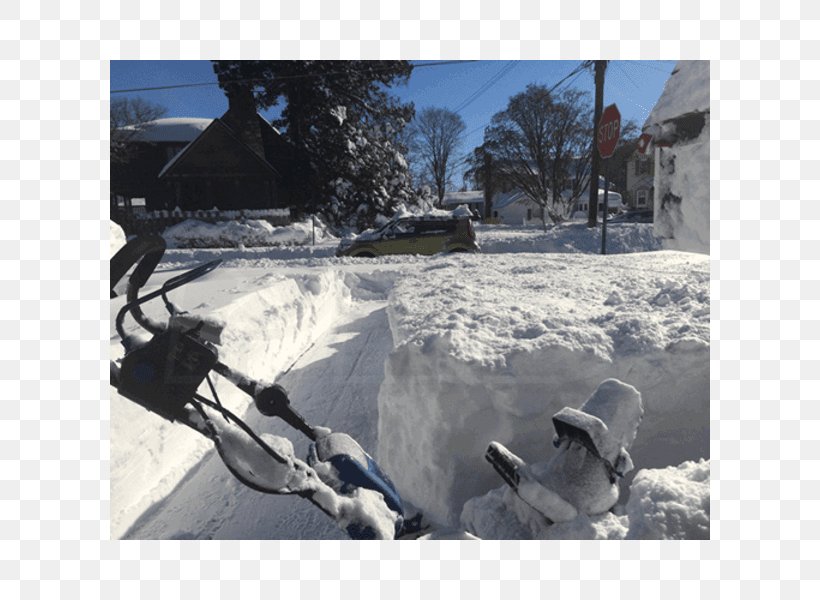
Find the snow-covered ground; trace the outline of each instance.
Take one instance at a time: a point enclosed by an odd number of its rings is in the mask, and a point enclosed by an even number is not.
[[[594,255],[601,245],[586,228],[569,224],[545,233],[537,228],[477,227],[483,254],[424,257],[400,256],[366,260],[333,257],[335,243],[277,248],[169,250],[150,286],[217,255],[226,261],[210,275],[172,293],[176,305],[226,322],[219,358],[257,378],[282,384],[308,422],[347,432],[380,461],[407,500],[441,525],[463,525],[462,509],[471,498],[469,523],[510,523],[508,527],[481,530],[491,537],[708,537],[709,341],[709,269],[707,256],[658,250],[650,225],[622,224],[608,228],[609,256]],[[244,487],[229,474],[207,440],[187,429],[162,420],[111,391],[111,531],[113,538],[344,538],[344,533],[315,507],[296,497],[263,495]],[[630,498],[625,492],[614,513],[551,527],[540,536],[522,526],[513,509],[498,514],[501,504],[478,501],[485,495],[503,495],[502,481],[482,457],[489,441],[499,441],[531,463],[547,460],[553,451],[551,415],[564,406],[579,407],[600,382],[613,376],[637,388],[643,396],[646,414],[631,452],[637,474]],[[257,430],[290,437],[300,458],[307,453],[307,440],[280,422],[261,417],[243,394],[216,376],[219,398]],[[112,356],[122,355],[112,330]],[[123,303],[120,298],[112,300],[112,316]],[[160,317],[162,306],[145,309]]]

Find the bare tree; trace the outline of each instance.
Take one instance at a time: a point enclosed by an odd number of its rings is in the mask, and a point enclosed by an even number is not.
[[[140,98],[116,98],[110,102],[110,157],[112,162],[121,164],[127,162],[131,154],[131,147],[130,143],[139,132],[150,122],[162,117],[166,112],[165,107],[148,102]]]
[[[545,228],[548,215],[552,222],[560,222],[566,219],[575,194],[561,194],[566,190],[571,190],[578,180],[582,180],[591,151],[591,137],[587,123],[589,110],[584,93],[572,89],[553,96],[546,87],[530,84],[527,89],[511,98],[506,109],[494,116],[491,125],[485,133],[485,144],[496,157],[497,168],[504,180],[521,191],[542,209],[542,218]]]
[[[465,128],[464,120],[457,114],[446,109],[438,108],[425,108],[416,118],[413,124],[413,154],[422,167],[423,175],[430,180],[436,191],[439,203],[443,200],[445,190],[454,169],[454,157],[460,144]]]

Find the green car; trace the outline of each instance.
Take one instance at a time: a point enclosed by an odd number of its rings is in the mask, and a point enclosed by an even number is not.
[[[404,217],[390,222],[376,230],[368,230],[353,239],[342,240],[336,252],[336,256],[373,257],[394,254],[413,254],[430,255],[438,253],[465,252],[476,252],[480,250],[476,240],[475,232],[471,220],[466,218],[418,216],[416,217]]]

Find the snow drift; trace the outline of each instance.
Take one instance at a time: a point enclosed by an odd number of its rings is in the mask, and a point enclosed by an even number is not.
[[[388,360],[379,400],[378,458],[404,497],[444,524],[457,525],[464,501],[496,487],[500,480],[482,458],[489,442],[496,439],[528,462],[540,462],[552,454],[552,415],[565,406],[578,407],[605,378],[616,377],[641,391],[646,411],[638,438],[630,451],[636,467],[662,467],[708,456],[709,376],[709,270],[706,256],[664,252],[603,257],[582,255],[565,256],[525,255],[457,257],[435,260],[396,283],[388,310],[395,347]]]
[[[192,219],[188,219],[167,229],[162,234],[170,248],[236,248],[293,245],[303,245],[311,242],[314,231],[314,227],[310,220],[296,223],[287,226],[275,227],[265,220],[248,219],[210,223]],[[324,225],[317,222],[315,228],[315,234],[318,241],[334,239]]]

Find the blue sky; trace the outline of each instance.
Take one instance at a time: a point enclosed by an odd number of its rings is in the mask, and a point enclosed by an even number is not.
[[[509,97],[523,90],[531,83],[552,86],[576,68],[581,61],[503,61],[476,61],[414,69],[407,84],[392,88],[394,93],[405,101],[412,101],[418,110],[431,106],[453,109],[463,107],[458,111],[466,123],[466,135],[461,149],[465,154],[483,142],[483,130],[494,114],[505,108]],[[227,101],[216,80],[210,61],[145,60],[141,61],[110,61],[111,90],[206,82],[215,84],[199,87],[137,92],[111,95],[138,97],[167,107],[167,116],[218,117],[227,110]],[[661,93],[676,61],[610,61],[607,71],[604,96],[604,104],[616,103],[624,120],[634,120],[640,127]],[[594,83],[591,71],[585,70],[564,84],[593,94]],[[492,84],[465,107],[465,102],[494,79]],[[275,117],[277,108],[262,113],[268,118]],[[458,177],[452,182],[458,186],[462,182]],[[414,61],[420,64],[433,61]]]

